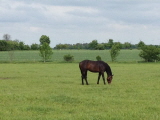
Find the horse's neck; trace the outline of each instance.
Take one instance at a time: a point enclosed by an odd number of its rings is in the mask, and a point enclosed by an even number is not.
[[[111,69],[107,70],[106,69],[107,76],[111,76],[112,74]]]
[[[106,72],[108,77],[109,76],[112,74],[108,72]]]

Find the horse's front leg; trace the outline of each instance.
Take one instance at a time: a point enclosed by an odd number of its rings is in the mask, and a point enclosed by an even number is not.
[[[89,85],[87,79],[87,70],[85,73],[85,77],[86,85]]]
[[[101,73],[99,72],[97,83],[98,84],[99,84],[99,80],[100,80]]]
[[[84,78],[83,73],[81,77],[82,81],[82,85],[84,85],[84,81],[83,80]]]
[[[102,77],[104,82],[104,84],[106,84],[104,76],[104,73],[102,73]]]

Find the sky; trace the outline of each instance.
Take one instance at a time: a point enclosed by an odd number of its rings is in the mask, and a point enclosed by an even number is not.
[[[46,35],[50,38],[51,42],[50,46],[54,47],[58,44],[66,44],[85,43],[89,43],[93,40],[97,40],[99,44],[100,43],[106,43],[109,39],[113,39],[115,43],[116,42],[120,42],[122,43],[129,42],[132,44],[136,44],[140,41],[142,41],[146,44],[160,45],[160,0],[0,0],[0,39],[3,39],[3,34],[9,34],[12,40],[17,40],[22,41],[26,44],[30,45],[34,43],[40,44],[39,40],[42,35]]]

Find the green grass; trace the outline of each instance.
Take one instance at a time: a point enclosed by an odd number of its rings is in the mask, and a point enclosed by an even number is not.
[[[1,120],[69,120],[160,120],[160,96],[159,92],[160,84],[160,76],[159,72],[160,64],[146,64],[142,63],[138,64],[112,63],[110,65],[114,74],[114,78],[111,85],[103,85],[102,78],[99,85],[96,84],[98,75],[99,74],[88,72],[88,81],[90,85],[81,85],[81,81],[79,68],[77,63],[53,63],[43,64],[39,63],[33,64],[29,63],[23,64],[6,64],[2,63],[4,64],[0,64],[1,68],[0,69],[0,117]]]
[[[110,55],[109,50],[53,50],[54,53],[52,57],[51,61],[56,62],[64,62],[63,56],[67,54],[70,54],[74,56],[74,58],[75,62],[79,62],[85,59],[96,60],[96,57],[99,56],[101,57],[103,61],[111,61],[111,59]],[[42,60],[40,56],[39,55],[39,51],[14,51],[13,56],[13,61],[11,62],[38,62]],[[120,62],[133,62],[142,61],[142,59],[138,55],[140,51],[138,50],[122,50],[121,49],[120,54],[117,58],[117,61]],[[0,62],[10,62],[10,57],[8,52],[0,52]]]

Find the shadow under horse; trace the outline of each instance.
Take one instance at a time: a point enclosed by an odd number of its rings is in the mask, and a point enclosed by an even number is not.
[[[99,73],[98,78],[97,84],[99,84],[99,81],[102,74],[103,82],[104,80],[104,84],[106,84],[104,76],[104,72],[108,73],[107,74],[107,81],[109,85],[112,81],[113,77],[111,69],[109,65],[103,61],[97,61],[85,60],[81,62],[80,61],[79,66],[81,73],[82,77],[81,75],[82,79],[82,85],[84,85],[84,83],[83,79],[85,79],[87,85],[88,85],[87,76],[87,71],[89,70],[91,72]]]

